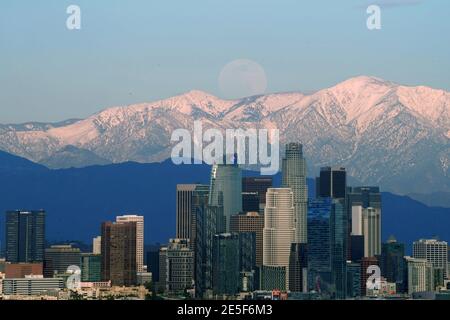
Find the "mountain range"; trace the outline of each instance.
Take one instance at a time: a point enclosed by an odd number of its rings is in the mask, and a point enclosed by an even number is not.
[[[45,209],[47,213],[46,233],[48,242],[58,242],[71,239],[90,243],[93,237],[100,234],[100,226],[103,221],[114,220],[116,215],[131,213],[145,215],[145,235],[146,243],[165,243],[175,235],[176,185],[180,183],[208,183],[211,167],[206,165],[175,165],[169,160],[159,163],[144,164],[131,162],[81,168],[61,169],[55,170],[0,151],[0,213],[10,210],[21,209],[27,210]],[[382,192],[382,217],[383,237],[384,241],[391,235],[395,235],[397,239],[409,245],[415,240],[436,235],[446,240],[450,240],[450,208],[443,208],[427,206],[406,196],[400,196],[390,193]],[[0,237],[2,244],[4,237],[4,214],[0,214]],[[308,179],[309,196],[314,196],[314,179]],[[279,173],[274,178],[274,186],[279,186],[282,180]],[[256,172],[244,171],[244,176],[257,175]]]
[[[373,77],[362,76],[350,79],[334,86],[308,95],[294,92],[263,95],[236,100],[224,100],[200,91],[193,91],[161,101],[109,108],[82,120],[75,119],[55,124],[29,123],[18,125],[0,125],[0,150],[23,157],[51,168],[65,168],[132,161],[142,163],[160,162],[169,158],[172,146],[170,139],[173,130],[180,128],[192,129],[194,120],[201,120],[205,128],[213,127],[223,130],[230,128],[279,128],[281,143],[299,141],[304,144],[304,150],[309,166],[309,175],[314,176],[320,166],[333,164],[346,167],[349,174],[356,182],[367,185],[380,185],[385,190],[401,194],[423,194],[441,192],[448,194],[450,190],[450,92],[422,86],[408,87]]]

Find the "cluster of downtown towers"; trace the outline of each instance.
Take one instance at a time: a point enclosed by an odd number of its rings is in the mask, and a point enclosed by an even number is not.
[[[273,181],[271,177],[242,177],[242,171],[237,164],[213,165],[209,185],[193,184],[177,186],[177,235],[166,248],[159,252],[160,260],[166,260],[170,251],[177,252],[171,266],[174,271],[160,270],[159,281],[165,291],[174,293],[188,285],[190,278],[182,278],[192,272],[192,281],[196,297],[205,299],[231,297],[244,292],[265,291],[286,292],[304,294],[313,291],[327,298],[343,299],[349,296],[359,296],[366,285],[362,284],[368,276],[361,275],[361,263],[370,265],[375,260],[370,258],[381,253],[381,195],[378,187],[347,187],[345,168],[323,167],[316,181],[316,198],[308,199],[306,164],[301,143],[288,143],[282,162],[282,184],[280,188],[272,187]],[[355,276],[357,282],[347,278],[349,261],[356,261],[351,267],[359,266]],[[352,214],[356,221],[352,222]]]
[[[233,298],[240,294],[258,291],[274,291],[304,294],[315,292],[326,298],[340,299],[364,295],[367,276],[363,269],[378,263],[377,257],[381,252],[381,195],[378,187],[348,187],[345,168],[323,167],[316,181],[316,197],[308,199],[306,164],[301,143],[288,143],[282,162],[282,186],[274,189],[272,177],[242,177],[242,169],[235,163],[213,165],[209,185],[195,184],[181,184],[177,186],[177,214],[176,236],[167,245],[147,254],[147,271],[151,271],[155,290],[174,296],[189,292],[197,298],[203,299],[220,298]],[[138,284],[138,274],[145,274],[143,263],[143,216],[122,216],[115,222],[103,222],[101,230],[101,247],[97,249],[95,278],[88,281],[111,281],[113,285],[132,286]],[[45,211],[26,212],[7,212],[6,227],[6,259],[12,263],[44,261],[45,229]],[[404,251],[397,255],[403,259]],[[395,283],[400,279],[388,279]],[[394,274],[389,278],[399,278]]]

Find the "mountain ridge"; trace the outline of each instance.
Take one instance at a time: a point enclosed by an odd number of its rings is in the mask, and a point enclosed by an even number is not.
[[[91,153],[88,164],[95,164],[96,158],[114,163],[133,161],[145,163],[162,161],[170,157],[171,146],[170,137],[173,130],[180,128],[192,129],[194,120],[202,121],[204,128],[214,127],[223,130],[230,128],[279,128],[281,144],[291,141],[302,141],[310,168],[309,175],[314,176],[320,166],[334,164],[347,167],[350,175],[365,184],[383,184],[390,191],[402,194],[413,193],[450,192],[450,92],[423,86],[404,86],[375,77],[359,76],[308,95],[296,92],[268,94],[233,100],[223,100],[205,92],[197,90],[154,102],[108,108],[85,119],[61,126],[53,126],[45,130],[16,130],[12,127],[0,126],[0,149],[40,163],[56,163],[61,167],[82,166],[82,163],[70,163],[71,159],[79,162],[82,156],[62,157],[60,151],[70,145]]]

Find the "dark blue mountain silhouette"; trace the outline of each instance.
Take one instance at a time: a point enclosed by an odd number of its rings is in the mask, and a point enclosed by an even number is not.
[[[155,242],[164,243],[175,234],[175,192],[177,183],[209,183],[210,166],[204,165],[175,165],[169,160],[162,163],[142,164],[132,162],[102,166],[95,166],[78,169],[50,170],[24,159],[0,152],[0,212],[15,209],[45,209],[47,213],[47,237],[50,242],[67,239],[77,239],[88,242],[95,236],[99,234],[101,221],[113,220],[116,215],[130,213],[145,215],[145,233],[146,243]],[[383,239],[388,238],[392,233],[398,240],[409,244],[419,238],[437,235],[444,239],[450,240],[450,209],[429,207],[410,198],[383,192]],[[4,214],[0,214],[0,236],[4,240]],[[307,179],[311,197],[314,189],[313,179]],[[281,178],[279,174],[274,177],[274,186],[279,186]],[[255,175],[255,172],[244,172],[244,176]]]

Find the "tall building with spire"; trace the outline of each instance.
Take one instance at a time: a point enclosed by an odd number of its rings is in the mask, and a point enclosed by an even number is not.
[[[286,145],[285,156],[282,161],[282,187],[291,189],[293,194],[294,208],[294,223],[296,231],[295,239],[294,243],[307,243],[307,219],[308,197],[308,193],[306,179],[306,161],[303,155],[303,146],[299,143],[290,143]]]

